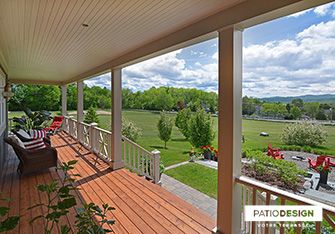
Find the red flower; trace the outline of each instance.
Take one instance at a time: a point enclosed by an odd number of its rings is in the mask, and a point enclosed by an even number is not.
[[[214,150],[214,147],[211,147],[211,150]]]
[[[327,166],[324,166],[324,170],[327,170],[328,169]]]

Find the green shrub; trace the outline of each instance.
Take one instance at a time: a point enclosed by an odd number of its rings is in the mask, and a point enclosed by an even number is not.
[[[178,112],[178,113],[175,120],[175,124],[176,126],[184,136],[187,139],[189,139],[190,135],[189,127],[190,123],[190,121],[192,113],[190,109],[189,108],[185,108]]]
[[[171,139],[173,123],[172,119],[169,117],[167,115],[165,111],[164,111],[160,113],[160,118],[157,124],[157,125],[159,132],[159,138],[165,142],[165,149],[166,147],[166,143]]]
[[[215,135],[215,133],[213,127],[213,121],[211,118],[210,114],[207,114],[204,109],[199,108],[194,115],[192,115],[190,122],[190,141],[193,147],[199,148],[202,146],[211,145],[214,139]]]
[[[136,142],[137,139],[142,135],[142,131],[141,128],[137,127],[134,123],[128,120],[127,118],[123,117],[122,118],[122,135],[131,140],[132,141]]]
[[[308,153],[311,152],[312,148],[309,146],[304,146],[302,147],[303,151]]]
[[[291,145],[308,146],[312,146],[321,145],[327,140],[328,134],[324,129],[323,125],[311,123],[306,121],[301,121],[303,122],[299,122],[292,124],[287,124],[285,128],[284,127],[284,131],[280,136],[281,140],[286,144]]]

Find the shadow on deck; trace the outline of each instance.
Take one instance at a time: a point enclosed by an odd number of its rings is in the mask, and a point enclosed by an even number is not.
[[[95,166],[96,156],[83,147],[65,133],[59,133],[51,138],[53,147],[57,148],[59,161],[64,162],[72,160],[79,160],[71,172],[74,174],[79,173],[83,177],[78,177],[75,186],[81,190],[76,191],[78,204],[93,202],[101,207],[102,204],[107,203],[117,209],[108,214],[109,219],[115,220],[115,224],[111,228],[116,233],[128,233],[132,234],[141,233],[202,233],[210,233],[216,224],[215,220],[168,191],[125,169],[113,171],[109,168],[108,164],[99,159]],[[34,187],[38,184],[50,183],[52,179],[59,178],[62,173],[53,168],[35,173],[25,174],[21,180],[16,170],[18,164],[18,160],[14,152],[10,149],[1,177],[0,187],[3,192],[0,198],[9,197],[12,201],[1,201],[1,206],[5,205],[10,207],[9,215],[23,215],[18,226],[12,231],[6,233],[43,233],[44,222],[40,220],[29,226],[28,221],[41,213],[43,209],[25,210],[30,206],[46,201],[46,195],[38,192]],[[67,224],[74,229],[75,209],[72,209],[68,215],[61,220],[60,225]],[[60,233],[58,225],[54,233]]]

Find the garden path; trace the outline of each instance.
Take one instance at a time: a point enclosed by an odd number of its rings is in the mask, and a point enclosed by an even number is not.
[[[217,200],[208,196],[189,186],[171,177],[164,174],[162,174],[162,178],[161,179],[162,183],[162,187],[171,192],[185,201],[212,217],[216,219],[217,217]],[[189,161],[167,167],[166,170],[189,163]]]

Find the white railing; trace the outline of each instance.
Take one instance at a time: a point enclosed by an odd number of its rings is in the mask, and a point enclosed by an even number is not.
[[[82,144],[92,152],[109,161],[113,160],[112,159],[111,145],[112,136],[111,132],[97,127],[97,123],[88,124],[81,122],[79,122],[72,117],[64,117],[63,126],[63,131],[67,132],[68,134]],[[122,159],[125,166],[146,177],[153,180],[154,183],[160,183],[160,164],[159,162],[160,152],[156,150],[150,152],[123,136],[122,137]]]
[[[123,143],[122,158],[124,165],[138,173],[145,176],[150,179],[152,179],[155,183],[159,183],[160,179],[160,164],[159,162],[160,152],[156,150],[150,152],[123,136],[122,137]]]
[[[295,203],[299,205],[310,205],[321,206],[323,209],[323,218],[328,222],[331,227],[335,230],[335,221],[331,216],[335,217],[335,208],[331,206],[297,195],[279,189],[254,180],[244,176],[240,176],[234,181],[243,185],[243,193],[242,197],[243,205],[272,205],[275,201],[271,196],[275,196],[281,199],[280,204],[285,205],[287,200],[288,201]],[[276,233],[285,234],[285,226],[296,226],[296,232],[294,233],[301,234],[302,232],[302,222],[292,222],[288,224],[287,222],[280,222],[277,229],[272,228],[274,224],[266,222],[265,223],[247,222],[243,222],[243,230],[247,233],[255,234],[262,233]],[[315,234],[321,234],[321,222],[315,222]],[[266,199],[262,201],[258,201],[259,196],[253,196],[259,193],[259,191],[262,191],[265,198]]]

